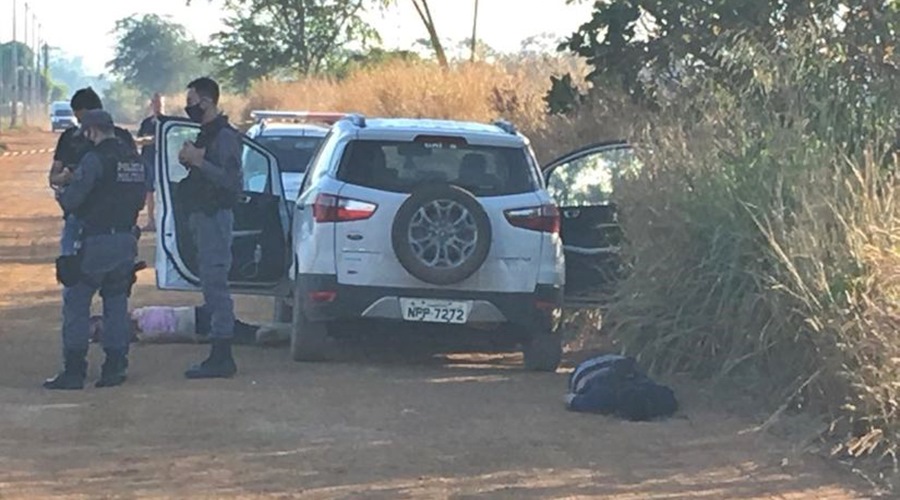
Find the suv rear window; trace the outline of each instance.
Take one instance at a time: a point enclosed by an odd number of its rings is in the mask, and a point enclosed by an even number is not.
[[[468,145],[460,138],[425,138],[414,142],[397,141],[357,140],[350,142],[344,152],[337,174],[339,180],[353,184],[386,191],[409,193],[422,183],[437,182],[446,182],[458,185],[470,191],[477,196],[499,196],[531,192],[538,189],[539,181],[525,148]]]

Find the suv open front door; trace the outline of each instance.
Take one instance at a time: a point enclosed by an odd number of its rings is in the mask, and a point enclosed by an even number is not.
[[[234,228],[232,249],[233,261],[229,276],[229,282],[232,292],[259,295],[273,295],[281,293],[280,287],[285,286],[290,260],[289,241],[290,215],[284,195],[279,166],[273,154],[241,134],[243,143],[242,164],[244,188],[234,212]],[[196,123],[175,119],[163,119],[158,126],[156,136],[157,195],[159,202],[157,221],[156,275],[158,288],[173,290],[199,290],[197,251],[188,223],[189,214],[185,210],[185,201],[180,195],[179,184],[189,172],[178,160],[178,154],[185,141],[194,141],[199,132],[199,127]]]
[[[568,154],[550,163],[543,169],[548,191],[560,210],[561,220],[561,237],[563,242],[566,265],[566,298],[568,303],[599,303],[604,290],[615,283],[623,270],[619,252],[622,238],[615,205],[612,201],[612,192],[617,179],[640,168],[632,147],[621,141],[591,145]]]

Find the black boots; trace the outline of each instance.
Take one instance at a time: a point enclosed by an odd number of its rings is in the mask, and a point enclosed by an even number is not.
[[[186,378],[191,379],[226,378],[230,378],[237,372],[237,368],[231,352],[232,339],[213,339],[211,342],[211,351],[209,357],[204,361],[198,365],[194,365],[185,372]]]
[[[83,389],[87,370],[87,363],[86,359],[87,349],[80,349],[78,350],[65,350],[64,355],[64,370],[51,379],[46,380],[43,384],[43,388],[55,390],[79,390]]]
[[[100,379],[96,382],[95,387],[99,388],[112,387],[120,385],[125,381],[127,377],[126,373],[128,365],[128,360],[124,350],[110,349],[104,349],[106,356],[104,363],[102,366]]]

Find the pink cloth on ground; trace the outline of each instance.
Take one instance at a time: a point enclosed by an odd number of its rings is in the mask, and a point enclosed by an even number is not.
[[[146,334],[170,334],[176,332],[177,322],[175,311],[172,307],[145,307],[140,309],[140,313],[137,318],[138,326],[140,331]]]

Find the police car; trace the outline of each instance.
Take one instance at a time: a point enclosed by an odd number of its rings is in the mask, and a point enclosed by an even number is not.
[[[257,110],[251,112],[251,117],[256,123],[247,130],[247,136],[274,154],[280,165],[282,181],[285,192],[291,200],[296,199],[305,172],[309,163],[328,132],[330,125],[345,115],[341,113],[331,113],[300,111],[279,111]],[[265,175],[260,174],[257,178],[251,180],[252,186],[258,187],[256,183],[265,182]],[[243,159],[252,162],[255,156],[251,155]]]
[[[335,122],[320,145],[297,192],[284,189],[282,158],[258,142],[266,133],[244,138],[244,191],[236,209],[230,286],[234,293],[275,296],[280,318],[293,322],[291,352],[296,361],[325,359],[331,337],[343,336],[349,329],[374,333],[377,329],[359,328],[358,322],[417,325],[424,331],[452,333],[463,326],[489,331],[521,344],[527,369],[555,371],[561,359],[560,312],[564,294],[575,294],[601,282],[617,268],[620,235],[610,195],[618,177],[635,172],[639,165],[630,146],[621,142],[598,144],[575,151],[541,168],[526,138],[506,121],[487,124],[423,119],[373,119],[351,114]],[[176,184],[188,174],[176,159],[181,144],[197,135],[198,125],[180,120],[165,120],[157,130],[157,166],[162,210],[158,210],[157,284],[162,289],[199,290],[196,256]]]

